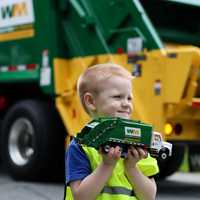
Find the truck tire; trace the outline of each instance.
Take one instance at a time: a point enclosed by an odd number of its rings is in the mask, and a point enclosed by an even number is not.
[[[159,167],[159,171],[160,171],[158,175],[158,179],[164,179],[168,176],[172,175],[174,173],[179,169],[181,164],[183,160],[185,150],[185,146],[182,144],[173,144],[172,151],[172,156],[165,160],[159,159],[157,159]]]
[[[1,143],[2,159],[5,166],[9,173],[14,179],[27,180],[42,180],[57,179],[60,175],[64,177],[64,135],[58,125],[58,119],[56,116],[56,112],[53,106],[43,102],[31,100],[25,100],[17,103],[12,107],[10,109],[6,115],[3,121],[2,128]]]
[[[191,172],[199,172],[200,170],[200,150],[199,146],[200,148],[200,143],[198,142],[199,143],[191,144],[189,146],[188,158],[189,164],[189,168]]]

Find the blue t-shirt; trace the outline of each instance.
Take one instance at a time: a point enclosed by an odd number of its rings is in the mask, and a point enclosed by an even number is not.
[[[69,182],[78,180],[82,180],[92,172],[90,164],[90,162],[79,144],[76,143],[74,139],[73,139],[69,145],[66,151],[65,158],[65,167],[66,179],[66,183],[69,184]]]

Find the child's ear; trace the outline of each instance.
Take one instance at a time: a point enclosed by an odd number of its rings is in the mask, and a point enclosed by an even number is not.
[[[91,111],[95,111],[96,109],[94,97],[91,93],[87,92],[84,94],[84,102],[87,108]]]

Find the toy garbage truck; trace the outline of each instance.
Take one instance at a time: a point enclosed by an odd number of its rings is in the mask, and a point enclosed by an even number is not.
[[[104,117],[106,118],[100,118],[93,120],[84,127],[81,132],[77,135],[76,140],[79,144],[83,144],[92,147],[96,149],[102,148],[104,152],[108,152],[110,147],[120,146],[122,153],[122,158],[127,156],[128,149],[130,145],[138,146],[144,148],[148,150],[151,156],[156,157],[163,159],[167,159],[172,153],[172,144],[162,140],[161,134],[152,131],[152,126],[138,121],[129,120],[120,118],[110,118]]]

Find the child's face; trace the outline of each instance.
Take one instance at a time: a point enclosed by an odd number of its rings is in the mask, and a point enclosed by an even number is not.
[[[98,85],[98,87],[100,92],[96,95],[95,102],[95,117],[107,116],[114,117],[119,117],[127,119],[130,119],[133,107],[132,106],[132,87],[131,80],[126,79],[122,77],[113,76],[113,77]]]

